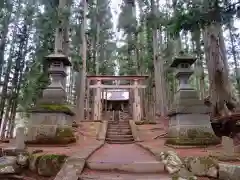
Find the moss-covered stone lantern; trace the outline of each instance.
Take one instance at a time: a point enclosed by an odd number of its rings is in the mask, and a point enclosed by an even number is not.
[[[176,72],[175,76],[179,81],[179,85],[176,93],[175,94],[173,103],[168,114],[170,118],[168,134],[167,144],[182,145],[202,145],[217,144],[220,142],[212,130],[210,123],[210,118],[209,114],[210,110],[207,106],[205,106],[203,101],[199,99],[197,91],[190,85],[189,80],[190,76],[194,73],[190,66],[196,61],[196,58],[185,54],[180,51],[179,56],[175,57],[171,65],[172,68],[176,68]]]
[[[71,65],[69,59],[64,55],[60,53],[55,53],[57,54],[52,54],[46,57],[46,60],[48,64],[48,71],[50,80],[50,84],[43,90],[43,95],[41,99],[37,103],[36,107],[31,109],[31,113],[28,130],[27,137],[27,143],[42,144],[65,144],[76,141],[72,130],[72,126],[74,113],[68,105],[67,102],[67,97],[65,89],[66,67]]]

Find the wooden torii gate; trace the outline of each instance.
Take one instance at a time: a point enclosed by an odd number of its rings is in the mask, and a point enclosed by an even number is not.
[[[87,82],[88,88],[88,92],[90,88],[91,89],[96,89],[96,93],[94,96],[94,110],[93,119],[96,121],[101,119],[102,108],[101,95],[102,90],[107,89],[133,89],[134,98],[133,107],[132,106],[133,112],[132,111],[133,116],[133,120],[136,121],[140,121],[142,117],[140,116],[142,115],[139,91],[140,88],[146,88],[146,85],[141,85],[140,82],[148,78],[148,76],[87,76],[88,84]],[[129,85],[123,85],[119,84],[113,85],[106,85],[101,83],[104,81],[115,81],[115,80],[119,81],[124,80],[133,81],[133,83]],[[90,85],[92,80],[96,83],[94,85]],[[88,107],[88,105],[85,106]]]

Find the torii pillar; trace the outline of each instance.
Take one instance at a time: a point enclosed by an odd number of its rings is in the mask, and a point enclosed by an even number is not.
[[[97,83],[96,83],[98,87],[96,89],[96,93],[94,101],[94,121],[98,121],[101,120],[101,108],[102,110],[101,105],[101,80],[97,80]]]
[[[138,86],[139,82],[138,79],[134,79],[134,95],[133,110],[133,118],[135,122],[137,121],[141,121],[141,108],[140,99]]]

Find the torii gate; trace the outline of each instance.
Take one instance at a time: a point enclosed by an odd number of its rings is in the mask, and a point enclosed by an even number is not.
[[[142,117],[140,116],[142,115],[141,110],[141,106],[139,93],[139,89],[142,88],[146,88],[146,85],[140,85],[140,81],[146,80],[149,77],[147,76],[87,76],[88,83],[88,87],[91,89],[96,89],[96,94],[94,98],[94,113],[93,117],[95,121],[97,120],[101,120],[102,105],[101,100],[101,93],[102,89],[133,89],[134,91],[134,95],[133,110],[132,115],[133,113],[133,120],[136,121],[140,121]],[[119,80],[124,80],[133,81],[133,84],[127,85],[117,85],[119,84],[113,85],[106,85],[102,84],[102,81],[106,80],[112,80],[110,81]],[[91,81],[95,81],[95,83],[94,85],[90,85]],[[88,106],[87,104],[86,108]]]

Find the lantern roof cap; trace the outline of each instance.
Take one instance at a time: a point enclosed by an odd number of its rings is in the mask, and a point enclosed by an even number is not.
[[[197,59],[196,57],[186,54],[182,51],[181,52],[180,50],[179,55],[175,56],[171,65],[169,66],[174,68],[178,67],[179,64],[186,63],[190,65],[192,65]]]
[[[68,57],[61,53],[54,53],[52,54],[51,54],[45,57],[48,62],[58,61],[60,62],[64,62],[62,63],[66,66],[71,66],[71,63]]]

